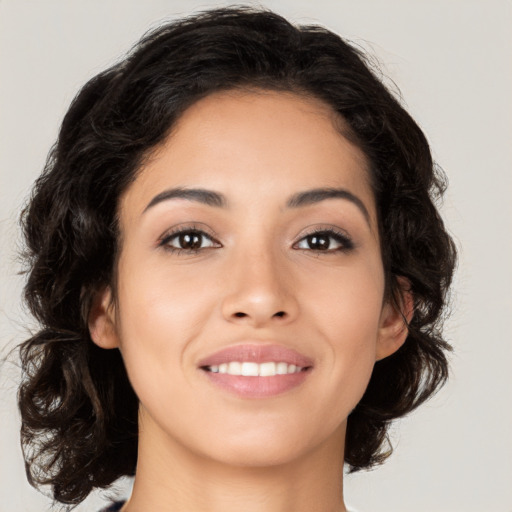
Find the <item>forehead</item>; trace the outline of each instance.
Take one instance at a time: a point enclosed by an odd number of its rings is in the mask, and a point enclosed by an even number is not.
[[[214,93],[198,101],[186,110],[172,129],[166,140],[149,155],[134,182],[122,198],[122,209],[129,203],[130,210],[142,211],[153,196],[171,187],[200,187],[220,191],[235,203],[271,201],[285,203],[287,197],[301,190],[317,188],[342,187],[359,196],[364,201],[371,216],[375,215],[366,156],[342,134],[349,131],[348,126],[328,105],[317,99],[288,92],[236,90]]]

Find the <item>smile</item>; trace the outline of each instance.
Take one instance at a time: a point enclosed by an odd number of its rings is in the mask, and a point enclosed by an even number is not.
[[[307,369],[307,367],[301,367],[294,364],[289,364],[285,362],[267,362],[259,364],[254,362],[245,362],[234,361],[227,363],[223,363],[219,365],[206,366],[204,369],[211,372],[216,373],[234,375],[268,377],[278,375],[282,375],[298,373]]]
[[[268,398],[285,393],[301,385],[311,373],[313,366],[313,360],[294,350],[280,345],[259,343],[244,344],[228,347],[217,352],[200,361],[198,367],[208,379],[209,384],[240,398]]]

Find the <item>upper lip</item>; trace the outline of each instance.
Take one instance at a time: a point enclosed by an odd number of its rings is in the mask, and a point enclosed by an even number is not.
[[[262,363],[269,362],[284,362],[288,364],[293,364],[299,367],[309,367],[313,365],[313,361],[309,358],[293,349],[277,344],[243,343],[222,349],[200,360],[198,364],[199,367],[218,365],[234,361]]]

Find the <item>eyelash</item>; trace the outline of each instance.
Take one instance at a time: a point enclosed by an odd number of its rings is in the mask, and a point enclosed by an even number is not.
[[[179,228],[165,234],[160,240],[158,244],[159,247],[163,247],[167,251],[177,254],[196,254],[202,250],[218,247],[222,245],[218,242],[210,235],[203,230],[196,227],[187,227],[185,228]],[[191,249],[176,247],[169,245],[172,240],[177,238],[181,235],[185,235],[190,234],[201,236],[201,241],[205,238],[212,242],[212,247],[202,247],[195,249]]]
[[[223,246],[210,235],[201,229],[190,227],[185,228],[179,228],[173,231],[166,233],[159,241],[158,246],[164,248],[165,250],[178,255],[183,253],[190,254],[196,254],[203,250],[222,247]],[[293,246],[294,249],[309,252],[311,251],[316,253],[331,254],[339,252],[348,252],[354,249],[355,245],[349,236],[345,233],[330,228],[328,229],[319,229],[313,230],[300,238]],[[189,248],[171,247],[170,242],[181,235],[188,235],[196,235],[200,237],[202,242],[204,238],[208,239],[211,243],[210,247]],[[308,239],[315,236],[318,237],[326,237],[334,241],[341,246],[334,249],[323,249],[300,248],[295,246]]]
[[[323,229],[314,229],[302,236],[300,240],[294,244],[294,247],[301,242],[313,237],[325,237],[333,240],[341,246],[334,249],[319,250],[321,249],[304,249],[296,248],[299,250],[308,251],[312,251],[316,253],[331,254],[341,252],[349,252],[355,248],[355,245],[351,238],[345,233],[332,228],[327,228]]]

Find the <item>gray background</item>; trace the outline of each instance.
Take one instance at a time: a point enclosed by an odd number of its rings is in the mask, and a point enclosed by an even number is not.
[[[447,325],[447,336],[454,346],[452,380],[431,402],[393,428],[395,454],[381,469],[346,477],[346,501],[361,512],[512,512],[512,391],[510,371],[512,360],[511,314],[512,200],[512,70],[512,2],[504,0],[423,0],[419,1],[339,0],[271,0],[261,3],[299,23],[319,22],[368,49],[381,60],[385,73],[400,86],[406,106],[427,133],[436,159],[449,175],[450,186],[442,211],[460,248],[460,263],[455,284],[454,313]],[[138,2],[123,0],[0,0],[0,355],[22,341],[31,324],[18,302],[22,284],[16,257],[18,213],[54,139],[61,119],[74,95],[87,79],[115,61],[143,32],[161,20],[189,13],[193,10],[228,3],[218,2],[147,0]],[[26,484],[17,433],[19,421],[14,403],[18,375],[15,366],[7,364],[0,371],[0,512],[47,511],[51,502]],[[96,510],[102,501],[95,495],[75,510]]]

